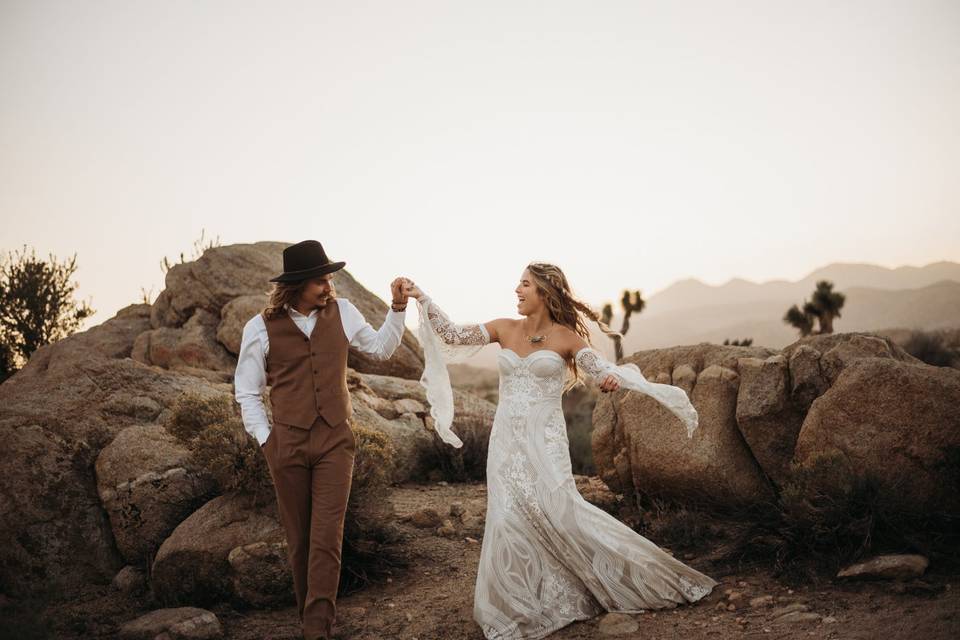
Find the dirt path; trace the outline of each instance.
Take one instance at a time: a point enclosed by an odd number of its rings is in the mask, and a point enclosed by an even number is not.
[[[685,562],[722,581],[711,595],[697,603],[676,609],[629,616],[638,622],[639,630],[619,636],[606,636],[600,629],[602,618],[574,623],[550,636],[551,640],[583,640],[609,637],[694,640],[725,638],[815,638],[876,640],[960,638],[960,598],[958,576],[926,575],[923,581],[900,586],[889,582],[839,584],[793,591],[763,571],[719,576],[694,558],[684,557]],[[353,640],[484,640],[472,614],[473,591],[486,503],[486,488],[484,484],[406,485],[394,488],[388,496],[401,517],[427,507],[447,515],[451,504],[459,501],[467,511],[456,538],[439,537],[432,529],[419,529],[408,523],[402,525],[411,564],[406,573],[338,600],[338,638]],[[238,640],[299,638],[294,609],[270,613],[270,627],[263,625],[265,614],[257,611],[254,625],[249,617],[217,611],[232,637]],[[773,622],[777,610],[797,603],[820,616],[816,621]],[[740,593],[733,611],[728,610],[727,590]],[[751,607],[750,600],[762,596],[771,596],[769,603]]]

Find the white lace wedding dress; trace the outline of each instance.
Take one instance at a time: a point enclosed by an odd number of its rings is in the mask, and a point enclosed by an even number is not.
[[[681,562],[610,515],[584,500],[577,490],[572,473],[564,415],[560,404],[567,367],[562,357],[556,352],[543,348],[522,357],[506,347],[499,352],[499,401],[490,436],[486,469],[488,493],[487,512],[474,598],[474,617],[488,640],[539,639],[574,621],[587,619],[606,611],[631,613],[671,607],[701,599],[719,582]],[[439,435],[452,446],[463,445],[450,429],[454,404],[445,362],[469,355],[490,342],[483,324],[456,325],[425,295],[420,298],[420,332],[426,359],[422,380]],[[673,386],[647,382],[635,365],[617,366],[605,360],[597,351],[586,347],[576,354],[577,366],[596,383],[612,373],[620,378],[622,387],[654,396],[683,421],[689,436],[697,426],[697,414],[683,390]]]

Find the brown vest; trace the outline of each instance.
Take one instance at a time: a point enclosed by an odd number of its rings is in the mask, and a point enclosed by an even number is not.
[[[269,342],[269,348],[266,360],[267,384],[271,386],[270,397],[274,422],[309,430],[319,415],[332,428],[352,416],[352,406],[346,383],[348,340],[343,330],[338,303],[332,300],[317,310],[316,322],[310,337],[306,336],[287,312],[270,320],[264,316]]]

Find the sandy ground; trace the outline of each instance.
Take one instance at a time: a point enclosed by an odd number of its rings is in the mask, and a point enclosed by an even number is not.
[[[638,630],[615,636],[605,635],[601,626],[604,616],[572,624],[550,635],[551,640],[583,640],[595,638],[697,639],[738,638],[923,639],[960,638],[960,576],[938,574],[931,569],[921,580],[906,583],[884,582],[836,583],[791,589],[764,570],[726,574],[714,572],[704,558],[685,554],[682,560],[722,582],[710,595],[695,604],[630,616],[637,624]],[[400,517],[430,506],[445,515],[456,501],[467,510],[453,537],[442,537],[432,529],[420,529],[403,522],[403,548],[410,560],[409,568],[362,590],[339,598],[336,638],[347,640],[484,640],[472,614],[473,591],[486,503],[485,484],[427,484],[392,487],[388,496]],[[108,587],[93,588],[86,598],[53,610],[44,618],[53,626],[52,638],[117,638],[118,625],[143,613],[135,600],[124,598]],[[213,608],[230,640],[288,640],[301,638],[295,606],[273,611],[238,611],[224,605]],[[777,609],[798,602],[820,616],[816,621],[774,622]],[[743,594],[729,611],[729,590]],[[750,600],[759,596],[771,596],[768,603],[751,606]]]

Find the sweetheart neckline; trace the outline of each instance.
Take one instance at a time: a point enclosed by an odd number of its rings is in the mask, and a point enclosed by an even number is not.
[[[502,347],[500,352],[506,351],[510,352],[520,360],[525,360],[531,356],[538,353],[545,352],[553,354],[565,362],[565,358],[555,350],[547,349],[542,349],[533,351],[525,356],[521,356],[511,349],[510,348]]]

